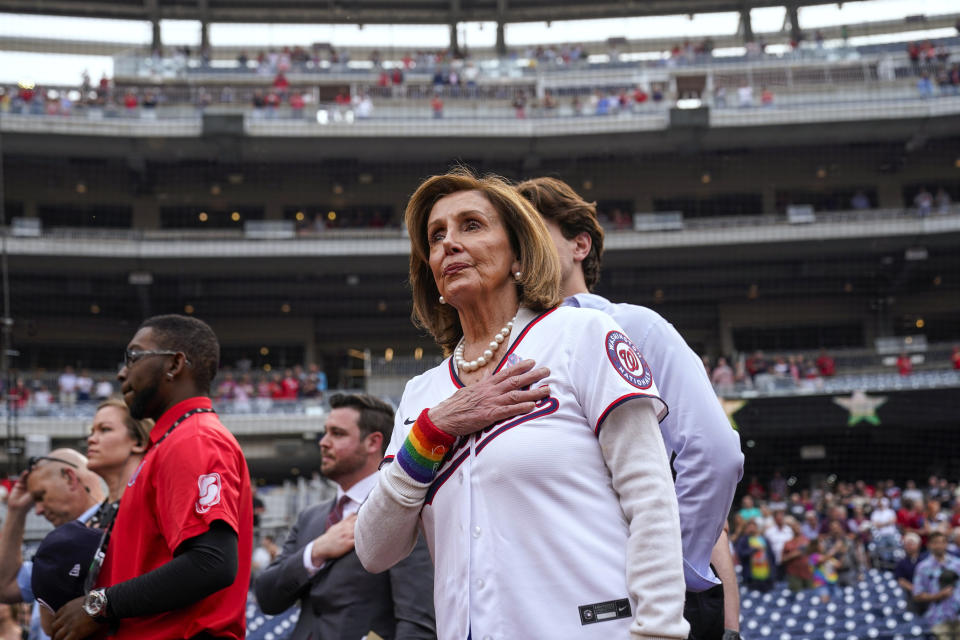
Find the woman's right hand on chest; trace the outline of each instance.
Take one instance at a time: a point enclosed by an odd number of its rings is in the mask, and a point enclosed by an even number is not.
[[[497,422],[533,411],[537,403],[550,395],[549,386],[532,387],[534,384],[548,376],[550,372],[546,367],[535,368],[534,360],[525,360],[470,385],[459,389],[451,396],[428,411],[428,417],[438,429],[455,436],[466,436]]]

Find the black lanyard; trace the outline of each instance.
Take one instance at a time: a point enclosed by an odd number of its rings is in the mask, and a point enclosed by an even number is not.
[[[104,531],[97,549],[93,557],[84,586],[84,592],[88,593],[95,584],[101,570],[114,524],[116,520],[120,504],[120,500],[110,505],[105,502],[97,514],[100,518],[100,523],[103,527]],[[214,409],[201,407],[187,411],[176,420],[169,428],[148,450],[145,456],[150,454],[173,430],[191,416],[201,413],[214,413]],[[135,472],[134,477],[139,474],[145,459]]]

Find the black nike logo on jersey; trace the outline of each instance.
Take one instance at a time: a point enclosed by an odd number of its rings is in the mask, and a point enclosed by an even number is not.
[[[404,421],[404,425],[411,425],[415,423],[416,421],[416,419],[405,419]]]

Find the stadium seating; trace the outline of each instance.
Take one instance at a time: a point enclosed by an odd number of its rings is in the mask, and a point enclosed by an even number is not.
[[[259,608],[251,594],[246,610],[247,628],[246,640],[283,640],[290,635],[299,617],[300,611],[296,606],[277,616],[265,615]]]
[[[907,601],[891,572],[872,569],[856,585],[843,588],[843,597],[824,602],[813,590],[795,593],[785,588],[779,588],[767,593],[741,588],[741,627],[744,637],[777,640],[903,640],[928,637],[928,629],[922,619],[907,609]]]

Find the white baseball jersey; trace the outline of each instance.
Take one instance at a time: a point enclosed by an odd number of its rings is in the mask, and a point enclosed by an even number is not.
[[[611,410],[634,398],[655,398],[661,420],[666,414],[666,406],[660,399],[649,368],[614,319],[598,311],[560,308],[538,315],[522,309],[497,370],[530,358],[550,369],[550,375],[539,383],[550,386],[551,394],[532,413],[497,423],[456,443],[444,459],[426,495],[421,519],[435,565],[435,601],[438,637],[446,639],[600,639],[627,638],[637,603],[629,596],[626,580],[628,526],[603,458],[597,436]],[[449,357],[439,366],[409,381],[401,401],[387,457],[391,458],[403,444],[415,419],[423,409],[434,406],[463,386]],[[649,454],[666,457],[664,449]]]

